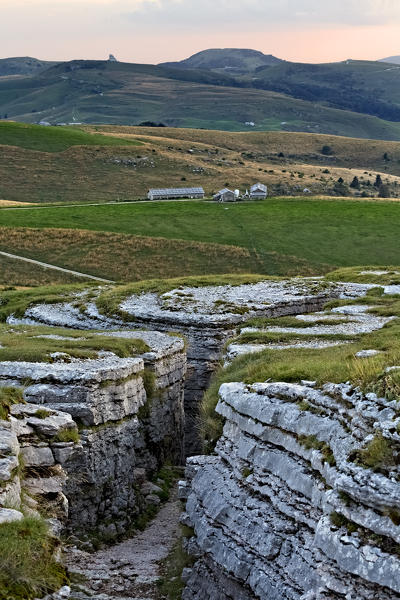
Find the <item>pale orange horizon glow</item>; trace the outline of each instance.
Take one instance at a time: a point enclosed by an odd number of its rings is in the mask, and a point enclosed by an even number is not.
[[[204,49],[225,47],[248,48],[259,50],[267,54],[272,54],[287,61],[317,63],[342,61],[347,59],[362,60],[376,60],[394,55],[400,55],[400,31],[398,26],[364,26],[366,27],[312,28],[304,30],[296,29],[248,33],[236,33],[225,35],[209,33],[205,35],[192,33],[188,35],[183,33],[178,36],[165,34],[159,37],[157,47],[146,45],[147,35],[135,39],[138,52],[132,52],[132,39],[119,40],[113,52],[121,60],[129,62],[157,62],[180,60]]]
[[[349,58],[360,60],[375,60],[389,56],[400,54],[400,32],[398,26],[365,26],[355,27],[295,29],[285,30],[280,28],[274,31],[243,33],[234,32],[223,35],[219,33],[197,34],[162,34],[157,36],[157,44],[150,44],[146,32],[139,36],[98,36],[82,41],[78,39],[61,41],[51,40],[51,48],[40,40],[33,41],[21,40],[18,46],[10,47],[7,55],[2,48],[3,57],[28,55],[50,60],[70,60],[79,58],[94,59],[105,59],[110,51],[122,62],[154,63],[180,60],[204,49],[225,47],[250,48],[290,61],[318,63],[342,61]]]
[[[1,15],[0,22],[1,57],[30,56],[48,60],[105,59],[112,52],[120,61],[146,63],[181,60],[201,50],[226,47],[255,49],[291,61],[319,63],[341,61],[347,58],[373,60],[400,54],[400,0],[299,0],[245,0],[149,0],[0,0]]]

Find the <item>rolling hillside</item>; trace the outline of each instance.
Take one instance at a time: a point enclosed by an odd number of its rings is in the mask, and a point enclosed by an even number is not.
[[[353,61],[349,60],[341,63],[321,64],[283,63],[264,68],[257,69],[253,80],[253,86],[286,94],[299,99],[321,103],[335,108],[367,114],[392,121],[400,121],[400,67],[386,65],[381,62],[359,61]]]
[[[0,77],[14,75],[35,75],[47,69],[56,64],[56,61],[45,61],[30,57],[14,57],[10,58],[0,59]]]
[[[0,117],[31,123],[46,121],[53,123],[101,123],[131,125],[152,122],[174,127],[216,129],[230,131],[244,131],[250,128],[259,131],[302,131],[364,138],[400,140],[400,72],[379,63],[360,63],[329,65],[299,65],[277,61],[251,50],[249,56],[238,58],[241,71],[207,68],[213,64],[225,64],[212,57],[216,51],[211,51],[211,57],[195,61],[202,68],[194,68],[189,58],[189,66],[143,65],[103,61],[75,61],[57,64],[33,76],[0,77]],[[272,60],[273,65],[258,64]]]
[[[400,56],[391,56],[380,60],[379,62],[383,62],[395,64],[400,64]]]
[[[3,122],[0,126],[0,199],[9,201],[32,202],[90,202],[129,201],[145,198],[149,187],[201,185],[209,196],[226,185],[246,191],[253,182],[260,180],[268,185],[270,195],[302,195],[305,188],[315,195],[362,195],[374,198],[379,192],[374,183],[379,173],[391,196],[396,197],[400,194],[400,142],[372,141],[314,134],[278,132],[251,132],[241,133],[160,127],[93,126],[79,127],[41,127],[32,125]],[[359,189],[348,187],[356,175],[359,181]],[[344,188],[335,187],[340,177],[344,180]]]

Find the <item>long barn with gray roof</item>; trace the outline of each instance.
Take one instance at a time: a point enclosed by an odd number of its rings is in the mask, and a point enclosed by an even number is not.
[[[194,187],[192,188],[170,188],[154,189],[150,189],[147,195],[148,199],[151,200],[176,199],[179,198],[204,198],[205,194],[203,187]]]

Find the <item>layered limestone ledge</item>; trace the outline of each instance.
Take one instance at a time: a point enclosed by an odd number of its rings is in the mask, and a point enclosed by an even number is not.
[[[194,454],[202,449],[198,435],[198,409],[200,401],[221,358],[221,352],[225,342],[235,334],[237,326],[253,316],[277,316],[316,311],[329,299],[344,294],[363,294],[369,286],[341,286],[324,284],[318,279],[299,279],[293,280],[270,280],[253,284],[233,286],[182,287],[163,294],[145,293],[129,297],[119,307],[133,319],[125,325],[117,316],[113,318],[100,314],[94,302],[89,302],[84,309],[75,307],[70,303],[32,306],[28,309],[22,322],[29,323],[42,323],[55,326],[72,327],[79,329],[112,329],[125,327],[143,329],[148,329],[163,332],[175,331],[184,335],[187,341],[188,369],[185,384],[185,408],[186,422],[185,435],[186,455]],[[22,321],[11,316],[8,323],[17,323]]]
[[[198,434],[198,415],[199,405],[213,374],[220,364],[222,350],[226,341],[236,335],[238,327],[252,317],[275,317],[308,313],[320,310],[327,301],[333,298],[355,298],[363,295],[374,285],[345,283],[330,283],[321,278],[295,278],[284,280],[267,280],[252,284],[195,287],[183,286],[162,294],[152,293],[143,293],[131,296],[122,302],[119,308],[133,320],[126,324],[117,316],[112,317],[101,314],[92,300],[84,307],[76,307],[71,303],[34,305],[28,309],[22,322],[29,323],[42,323],[55,326],[92,329],[138,328],[138,335],[144,335],[143,329],[165,332],[173,331],[184,335],[187,341],[187,353],[188,367],[185,384],[185,446],[186,456],[201,452],[201,444]],[[22,320],[9,317],[8,323],[18,323]]]
[[[46,409],[38,405],[28,404],[16,404],[11,406],[9,419],[0,421],[0,523],[22,519],[23,514],[38,515],[44,511],[55,534],[58,534],[66,523],[68,515],[68,500],[63,490],[67,475],[62,466],[66,459],[80,449],[77,427],[70,415],[59,411]],[[62,441],[70,439],[75,441]]]
[[[130,314],[139,327],[149,327],[160,330],[171,330],[181,332],[187,340],[188,371],[185,384],[186,444],[186,454],[189,456],[201,451],[201,443],[198,437],[198,411],[201,400],[210,383],[212,376],[220,364],[222,351],[226,341],[236,335],[239,325],[254,317],[264,317],[268,318],[308,313],[320,310],[327,301],[333,298],[352,298],[364,295],[371,286],[360,284],[331,284],[318,278],[296,278],[289,280],[267,280],[252,284],[197,287],[182,287],[160,295],[152,293],[131,296],[123,302],[120,307],[125,313]]]
[[[133,358],[120,358],[108,352],[96,359],[49,363],[0,362],[0,387],[16,386],[24,388],[24,399],[33,410],[56,411],[79,426],[79,444],[59,444],[55,446],[57,460],[67,476],[58,482],[68,501],[68,528],[76,534],[93,531],[110,537],[125,533],[127,527],[146,507],[148,502],[158,501],[148,490],[148,481],[164,463],[179,464],[183,461],[184,426],[183,391],[186,363],[184,343],[181,338],[156,332],[113,332],[109,335],[144,339],[150,350]],[[33,467],[36,460],[39,470],[46,465],[39,462],[51,459],[48,448],[40,445],[22,450],[26,463]],[[50,495],[56,483],[45,481],[43,476],[43,489]],[[18,435],[20,446],[25,435],[22,431]]]
[[[181,494],[188,499],[183,522],[194,528],[195,536],[188,542],[188,549],[197,559],[193,568],[185,571],[186,588],[183,594],[183,600],[226,600],[233,597],[239,600],[259,599],[264,600],[392,600],[400,597],[400,530],[398,518],[400,514],[400,469],[398,463],[400,413],[397,404],[370,394],[366,395],[346,384],[328,384],[319,389],[308,386],[283,383],[244,384],[232,383],[221,386],[217,412],[226,419],[223,434],[216,447],[216,456],[194,457],[188,461],[186,482],[182,483]],[[360,453],[376,435],[386,440],[393,453],[393,464],[376,471],[361,465]]]

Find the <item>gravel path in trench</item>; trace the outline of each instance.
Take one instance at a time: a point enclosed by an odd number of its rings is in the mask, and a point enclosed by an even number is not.
[[[70,600],[162,600],[157,583],[162,575],[160,563],[168,556],[180,535],[179,518],[182,508],[177,496],[177,490],[173,491],[169,501],[162,506],[159,512],[144,531],[123,542],[92,553],[85,552],[74,547],[67,548],[65,559],[66,565],[71,573],[77,573],[85,578],[84,583],[73,585]]]

